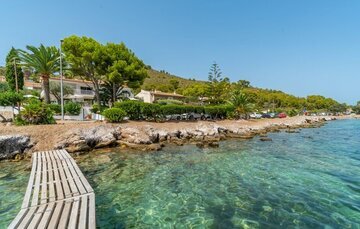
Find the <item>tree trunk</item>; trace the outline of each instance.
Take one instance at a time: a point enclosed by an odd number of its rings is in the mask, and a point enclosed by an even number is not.
[[[49,80],[49,76],[47,75],[43,75],[41,76],[42,78],[42,85],[44,93],[44,97],[45,101],[46,104],[50,104],[51,103],[50,96],[50,91]]]

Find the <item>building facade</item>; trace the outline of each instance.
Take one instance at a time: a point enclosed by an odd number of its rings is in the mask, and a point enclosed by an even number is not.
[[[135,97],[147,103],[153,103],[157,101],[158,100],[169,100],[167,99],[183,101],[185,98],[185,96],[174,93],[167,93],[155,90],[156,91],[151,91],[141,90]]]

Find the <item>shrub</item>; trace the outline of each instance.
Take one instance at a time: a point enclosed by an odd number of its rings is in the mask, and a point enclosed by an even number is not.
[[[167,115],[181,114],[186,112],[185,106],[172,104],[168,104],[170,105],[165,105],[161,106],[161,108],[162,114]]]
[[[64,107],[65,113],[71,115],[79,115],[82,107],[80,103],[73,102],[69,102],[64,105]]]
[[[292,109],[286,113],[291,117],[298,115],[298,111],[294,109]]]
[[[51,110],[56,114],[61,114],[61,105],[57,104],[50,104],[48,105]]]
[[[39,101],[33,100],[31,102],[24,106],[24,111],[23,109],[19,115],[18,115],[16,119],[16,123],[17,125],[42,124],[54,124],[56,123],[53,117],[53,112],[50,107],[50,106]]]
[[[141,105],[141,116],[146,119],[154,119],[156,120],[162,114],[161,110],[161,106],[159,104],[143,103]]]
[[[143,102],[130,100],[126,101],[120,102],[115,102],[114,107],[119,108],[125,111],[128,116],[130,120],[139,120],[141,117],[141,113],[142,105],[146,103]]]
[[[234,106],[230,105],[217,105],[215,106],[207,106],[203,109],[205,109],[205,113],[212,116],[214,118],[219,118],[223,119],[224,118],[231,117],[233,112],[235,111]]]
[[[23,96],[22,94],[10,91],[8,91],[0,93],[0,106],[15,106],[16,104],[17,103],[22,101],[23,100]]]
[[[120,108],[107,108],[109,109],[105,109],[102,114],[105,116],[106,120],[110,122],[115,123],[121,122],[126,115],[126,112]]]
[[[100,106],[100,108],[98,104],[93,104],[91,109],[89,110],[93,113],[100,113],[109,107],[106,106]]]
[[[171,99],[166,99],[162,100],[158,100],[155,102],[161,105],[174,104],[178,105],[182,105],[183,103],[182,101]]]

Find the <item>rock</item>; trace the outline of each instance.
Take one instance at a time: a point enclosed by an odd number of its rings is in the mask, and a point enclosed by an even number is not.
[[[288,129],[284,132],[289,133],[300,133],[300,131],[295,129]]]
[[[148,134],[147,133],[134,128],[127,127],[122,129],[121,134],[122,139],[123,139],[130,143],[141,144],[151,144],[152,142]]]
[[[203,142],[198,142],[197,141],[196,146],[200,148],[204,148],[205,147],[205,143]]]
[[[160,144],[151,144],[146,146],[146,150],[151,151],[158,151],[162,149],[162,145]]]
[[[56,149],[60,149],[64,148],[68,150],[68,151],[72,153],[82,151],[87,151],[94,148],[101,148],[110,146],[115,144],[117,139],[121,138],[120,133],[120,128],[116,129],[112,127],[106,126],[99,126],[95,127],[85,130],[74,130],[70,131],[67,135],[58,141],[58,143],[55,147]]]
[[[219,147],[219,142],[211,142],[208,144],[209,146],[210,147],[216,148]]]
[[[262,137],[261,136],[260,141],[272,141],[272,139],[267,137]]]
[[[32,147],[34,145],[30,142],[30,138],[29,136],[21,135],[3,135],[5,136],[0,136],[0,160],[6,159],[10,159],[14,158],[19,154],[23,154],[25,150]]]

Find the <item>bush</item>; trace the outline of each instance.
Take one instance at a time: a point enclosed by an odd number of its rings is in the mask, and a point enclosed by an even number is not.
[[[143,103],[141,105],[141,116],[146,119],[149,120],[149,119],[153,119],[155,120],[160,117],[162,113],[161,110],[161,106],[159,104]]]
[[[24,106],[24,110],[22,110],[20,114],[16,117],[16,123],[17,125],[42,124],[54,124],[56,123],[53,117],[53,112],[50,107],[50,106],[39,101],[33,100],[30,103]]]
[[[69,115],[79,115],[82,107],[80,103],[73,102],[69,102],[64,105],[64,107],[65,113]]]
[[[178,105],[182,105],[183,103],[182,101],[170,99],[166,99],[162,100],[158,100],[155,102],[161,105],[174,104]]]
[[[100,113],[109,107],[106,106],[100,106],[100,108],[98,104],[93,104],[91,109],[89,110],[93,113]]]
[[[119,102],[115,102],[114,107],[119,108],[126,112],[130,120],[140,120],[141,118],[141,112],[143,104],[145,104],[144,102],[129,100],[127,101]]]
[[[61,114],[61,105],[57,104],[50,104],[48,105],[51,110],[56,114]]]
[[[17,103],[22,101],[23,100],[23,96],[22,94],[10,91],[8,91],[0,93],[0,106],[15,106]]]
[[[291,117],[298,115],[299,112],[297,110],[293,109],[292,109],[286,113]]]
[[[232,117],[232,113],[233,113],[235,109],[234,106],[230,105],[218,105],[214,106],[207,106],[203,109],[205,109],[205,113],[213,117],[214,118],[222,118],[220,119],[228,118]]]
[[[110,122],[115,123],[121,122],[126,115],[126,112],[120,108],[107,108],[109,109],[105,109],[102,114],[105,116],[106,120]]]
[[[161,106],[161,110],[163,115],[168,115],[181,114],[186,112],[185,106],[172,104],[168,104],[170,105],[165,105]]]

